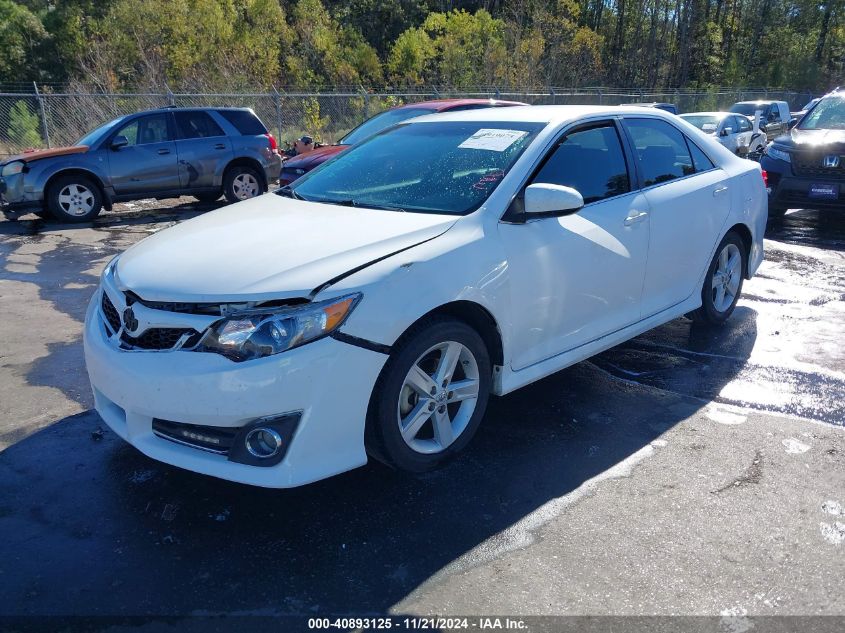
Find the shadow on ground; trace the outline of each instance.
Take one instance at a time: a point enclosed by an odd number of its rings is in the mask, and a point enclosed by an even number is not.
[[[587,361],[492,403],[480,432],[466,453],[443,470],[418,478],[408,478],[376,464],[310,486],[289,490],[263,490],[220,481],[153,462],[107,432],[100,439],[98,414],[89,411],[63,420],[17,443],[0,455],[0,571],[5,580],[0,587],[0,612],[24,614],[188,614],[244,612],[261,614],[382,613],[447,566],[467,565],[494,552],[515,548],[533,535],[505,530],[551,500],[565,495],[643,448],[706,402],[618,380]],[[707,336],[684,319],[666,327],[687,330],[689,338]],[[750,349],[749,314],[743,322],[745,348]],[[733,375],[724,372],[718,380],[728,382]]]

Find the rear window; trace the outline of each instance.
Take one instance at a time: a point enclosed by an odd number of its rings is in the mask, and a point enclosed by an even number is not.
[[[267,129],[254,113],[247,110],[221,110],[217,112],[236,128],[242,135],[247,136],[262,135],[267,134]]]

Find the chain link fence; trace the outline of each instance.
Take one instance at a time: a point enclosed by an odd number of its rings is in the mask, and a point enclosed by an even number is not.
[[[159,93],[96,93],[40,91],[35,86],[33,92],[0,92],[0,155],[10,155],[33,149],[71,145],[93,128],[116,117],[144,110],[163,107],[231,106],[252,108],[278,140],[289,141],[307,133],[324,143],[332,143],[370,116],[397,105],[441,98],[497,98],[535,104],[577,105],[664,102],[674,103],[681,112],[727,109],[735,101],[758,99],[785,100],[796,111],[814,96],[807,92],[760,89],[722,89],[705,92],[621,90],[606,88],[567,89],[559,88],[519,91],[480,90],[468,92],[442,92],[435,90],[412,92],[348,92],[292,93],[287,92],[223,94],[179,94],[166,90]]]

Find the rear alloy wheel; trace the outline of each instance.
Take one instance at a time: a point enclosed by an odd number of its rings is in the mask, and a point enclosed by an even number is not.
[[[740,296],[746,267],[745,256],[745,246],[739,236],[733,232],[729,232],[719,246],[708,270],[702,290],[702,306],[691,314],[695,320],[712,324],[722,324],[730,317]]]
[[[371,404],[368,422],[368,451],[381,461],[408,472],[423,472],[433,469],[460,450],[470,441],[483,417],[489,395],[492,370],[486,347],[478,334],[463,322],[437,317],[396,346],[378,381]]]
[[[98,186],[89,179],[81,176],[66,176],[58,179],[49,189],[47,203],[50,214],[59,221],[72,222],[81,222],[90,220],[98,215],[102,207],[102,195]]]
[[[264,192],[263,182],[256,170],[247,166],[239,165],[229,169],[224,176],[224,192],[228,201],[232,203],[249,199],[258,196]]]

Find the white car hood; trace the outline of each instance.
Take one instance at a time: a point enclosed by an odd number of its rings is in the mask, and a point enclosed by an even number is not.
[[[389,211],[305,202],[268,194],[204,215],[159,232],[127,250],[116,262],[116,281],[121,290],[129,290],[149,301],[213,302],[245,301],[308,297],[311,292],[332,279],[385,257],[441,235],[458,220],[453,216]]]

